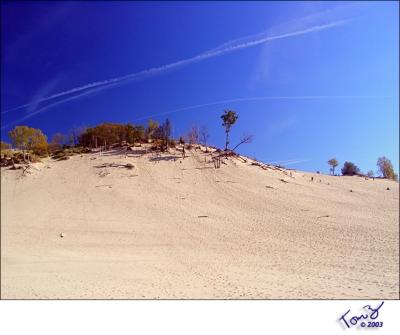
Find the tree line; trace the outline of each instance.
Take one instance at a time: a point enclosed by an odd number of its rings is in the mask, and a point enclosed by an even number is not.
[[[75,127],[67,134],[55,133],[49,143],[47,140],[47,136],[39,129],[32,128],[27,126],[17,126],[12,130],[8,134],[12,144],[1,141],[1,151],[7,150],[12,147],[22,150],[24,154],[31,151],[34,155],[43,156],[55,153],[63,149],[73,147],[94,148],[101,147],[108,149],[113,145],[117,144],[154,143],[154,148],[163,151],[176,145],[176,141],[171,136],[171,130],[172,126],[168,117],[161,125],[156,121],[149,119],[146,127],[142,125],[134,125],[130,123],[125,124],[115,123],[105,123],[92,127]],[[230,133],[232,128],[236,123],[239,118],[237,112],[230,110],[225,110],[221,116],[222,124],[225,134],[225,144],[224,153],[232,152],[237,149],[240,145],[252,142],[254,136],[250,134],[244,134],[237,145],[230,149]],[[179,143],[183,145],[187,142],[189,146],[201,143],[207,148],[210,135],[206,126],[204,125],[200,127],[193,125],[190,129],[186,136],[180,136]],[[398,176],[394,171],[393,165],[389,159],[383,156],[379,158],[377,163],[378,171],[384,178],[397,180]],[[359,168],[353,162],[345,162],[341,170],[342,175],[362,175]],[[335,169],[339,164],[336,158],[332,158],[327,162],[330,167],[330,172],[334,175]],[[367,176],[374,177],[373,171],[368,171]]]
[[[66,148],[73,147],[82,147],[93,148],[101,146],[108,148],[113,144],[126,142],[131,144],[147,142],[154,140],[162,140],[167,145],[171,142],[170,133],[171,125],[168,119],[160,125],[155,121],[149,119],[147,128],[141,125],[110,123],[104,123],[91,127],[78,127],[74,128],[67,134],[55,133],[49,142],[46,135],[39,129],[33,128],[26,126],[17,126],[12,130],[8,134],[12,144],[1,141],[1,150],[5,150],[13,148],[19,149],[23,151],[30,151],[35,154],[41,156]]]
[[[377,162],[378,172],[383,178],[394,180],[398,180],[398,175],[395,173],[393,165],[387,157],[383,156],[378,158]],[[374,177],[374,173],[371,169],[365,174],[361,173],[359,167],[352,162],[346,161],[343,166],[341,170],[342,175],[347,176],[359,175],[363,176],[365,175],[369,177]],[[331,158],[333,159],[328,160],[328,164],[330,167],[330,173],[335,176],[335,168],[340,164],[336,158]]]
[[[39,129],[33,128],[26,126],[17,126],[12,130],[8,134],[12,144],[1,141],[1,150],[6,150],[13,147],[22,151],[25,158],[25,153],[30,153],[39,156],[44,156],[54,154],[61,150],[74,147],[93,148],[101,147],[108,150],[112,145],[118,144],[153,143],[153,148],[163,151],[168,150],[169,147],[176,145],[176,140],[171,137],[172,124],[168,118],[160,124],[152,119],[148,120],[147,126],[139,125],[115,123],[104,123],[91,127],[75,127],[66,134],[59,133],[55,133],[49,142],[46,135]],[[235,124],[239,117],[235,111],[227,110],[221,116],[225,134],[225,152],[234,150],[244,143],[251,143],[253,135],[244,135],[233,149],[229,149],[229,136],[232,126]],[[193,145],[202,143],[207,148],[210,135],[206,125],[199,126],[193,125],[185,136],[180,136],[179,141],[181,145],[188,143],[189,147]]]

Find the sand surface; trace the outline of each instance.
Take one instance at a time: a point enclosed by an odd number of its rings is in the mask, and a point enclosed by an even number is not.
[[[295,171],[266,170],[235,158],[230,159],[218,169],[214,169],[208,155],[198,151],[187,152],[190,156],[182,161],[178,154],[144,155],[139,149],[127,159],[116,153],[77,155],[68,160],[56,162],[48,159],[34,165],[30,174],[23,176],[21,171],[1,170],[1,298],[10,298],[228,298],[275,299],[332,298],[399,299],[399,188],[397,182],[359,177],[338,177]],[[132,171],[117,165],[126,163],[134,164]]]

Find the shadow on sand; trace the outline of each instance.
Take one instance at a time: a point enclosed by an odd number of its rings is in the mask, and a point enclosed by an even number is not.
[[[183,158],[180,156],[176,156],[170,155],[168,156],[158,156],[149,158],[149,161],[153,162],[166,161],[176,161],[178,159]]]
[[[117,155],[121,156],[134,157],[138,157],[143,155],[149,153],[149,151],[143,148],[135,149],[132,148],[126,151],[125,150],[121,148],[116,148],[118,149],[112,149],[105,152],[102,152],[101,156],[117,156]]]
[[[132,164],[128,163],[106,163],[99,165],[95,165],[94,168],[105,168],[109,167],[126,168],[132,168],[133,166]]]

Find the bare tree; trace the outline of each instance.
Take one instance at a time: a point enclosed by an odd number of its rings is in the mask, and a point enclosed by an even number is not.
[[[166,150],[168,150],[168,146],[170,138],[171,130],[171,124],[168,118],[167,118],[163,126],[164,132],[164,142],[163,151]]]
[[[208,152],[207,143],[210,136],[208,130],[207,126],[203,125],[200,129],[200,138],[206,148],[206,152]]]
[[[193,145],[194,144],[198,144],[199,140],[199,130],[197,125],[193,125],[190,130],[188,134],[188,140],[189,144]]]
[[[60,133],[55,133],[53,136],[51,141],[49,145],[49,148],[51,152],[54,152],[62,149],[64,144],[67,142],[67,137],[64,135]]]
[[[151,119],[149,119],[148,122],[148,127],[146,129],[146,136],[148,140],[151,139],[152,139],[153,135],[156,131],[159,126],[158,122],[154,121]]]
[[[83,134],[84,134],[87,128],[88,127],[81,125],[83,126],[74,126],[69,132],[70,145],[73,146],[77,146],[79,143],[79,137]]]
[[[254,135],[250,134],[243,134],[241,138],[240,137],[240,142],[231,150],[233,151],[239,147],[239,146],[243,144],[247,144],[252,142],[254,138]]]

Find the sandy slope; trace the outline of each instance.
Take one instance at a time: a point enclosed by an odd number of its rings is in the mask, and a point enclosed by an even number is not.
[[[399,190],[397,182],[382,180],[368,180],[358,177],[336,177],[293,171],[293,178],[281,171],[267,170],[233,158],[218,170],[205,161],[205,154],[194,151],[183,161],[171,154],[158,157],[146,155],[125,158],[111,153],[105,156],[94,154],[72,157],[69,161],[39,163],[29,176],[21,177],[21,171],[1,170],[1,298],[381,298],[399,298]],[[118,167],[98,167],[105,163],[121,163],[131,162],[136,167],[132,170]]]

